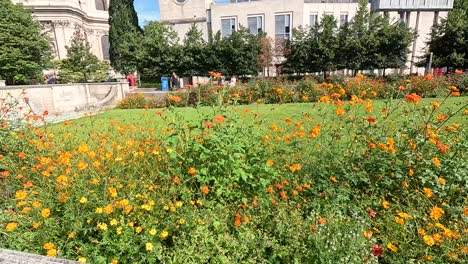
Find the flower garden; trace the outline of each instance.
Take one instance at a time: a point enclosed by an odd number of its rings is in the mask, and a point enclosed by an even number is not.
[[[220,87],[213,84],[170,95],[163,102],[149,101],[141,96],[130,97],[120,103],[120,108],[145,108],[141,109],[116,109],[97,115],[53,125],[15,127],[4,119],[1,124],[0,173],[0,247],[92,263],[412,263],[431,262],[435,263],[464,262],[467,257],[468,208],[467,203],[468,147],[466,129],[468,110],[466,86],[430,77],[415,77],[392,85],[358,76],[341,83],[318,83],[308,79],[294,83],[276,82],[256,82],[230,88]],[[18,106],[11,97],[0,100],[2,119]],[[40,121],[42,115],[26,117],[28,122]]]

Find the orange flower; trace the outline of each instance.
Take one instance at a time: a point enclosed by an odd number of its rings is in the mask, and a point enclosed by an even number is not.
[[[11,222],[6,225],[6,229],[8,232],[12,232],[13,230],[17,228],[18,224],[13,222]]]
[[[388,201],[384,200],[382,201],[382,205],[384,209],[388,209],[390,207],[390,203]]]
[[[302,169],[302,166],[299,164],[295,164],[289,167],[289,168],[292,173],[294,173],[294,172]]]
[[[366,111],[370,113],[371,112],[373,112],[373,107],[372,100],[368,99],[367,100],[366,107]]]
[[[427,198],[429,198],[433,196],[433,193],[431,189],[429,188],[423,188],[424,193]]]
[[[396,252],[398,249],[399,248],[391,243],[387,243],[387,248],[394,252]]]
[[[43,209],[42,209],[40,214],[41,214],[42,217],[47,218],[49,217],[51,213],[49,208],[45,208]]]
[[[209,187],[205,185],[203,187],[202,185],[201,192],[206,195],[209,193]]]
[[[267,159],[267,165],[270,167],[272,167],[274,164],[273,160],[269,159],[268,161]]]
[[[26,158],[26,154],[24,152],[20,152],[18,155],[19,158],[22,159]]]
[[[363,234],[367,239],[370,239],[372,237],[373,233],[372,231],[368,230],[366,231],[364,231]]]
[[[169,100],[175,103],[177,103],[181,102],[182,99],[178,96],[170,94],[168,96]]]
[[[203,123],[203,126],[207,128],[213,128],[214,126],[215,125],[211,122],[207,121]]]
[[[177,176],[173,178],[173,182],[177,184],[181,183],[180,182],[179,176],[178,178]]]
[[[267,192],[269,193],[273,193],[274,191],[273,185],[272,187],[271,185],[267,188]]]
[[[338,107],[340,108],[337,108],[336,113],[338,116],[342,116],[345,112],[345,111],[342,107]]]
[[[195,175],[197,172],[195,168],[194,167],[190,167],[188,171],[189,174],[191,175]]]
[[[332,182],[337,183],[338,182],[336,178],[337,177],[331,176],[330,179]]]
[[[401,224],[399,225],[404,225],[405,223],[404,219],[399,217],[395,217],[394,219],[396,223]]]
[[[432,160],[433,164],[437,167],[439,167],[441,163],[439,159],[437,157],[433,157]]]
[[[446,119],[448,117],[444,114],[442,114],[435,117],[440,121],[442,121]]]
[[[319,217],[317,221],[318,221],[318,223],[323,225],[324,224],[327,222],[326,218],[322,217]]]
[[[444,213],[444,210],[443,209],[436,206],[434,206],[431,210],[430,214],[430,218],[434,219],[435,220],[439,220],[437,219],[441,218]]]
[[[411,93],[413,94],[409,94],[405,96],[405,98],[407,102],[411,102],[415,104],[416,105],[418,104],[421,99],[421,96],[420,96],[415,93]]]
[[[430,236],[428,235],[424,235],[423,238],[425,244],[431,247],[435,244],[435,240]]]
[[[439,184],[444,185],[446,184],[446,180],[444,178],[440,177],[438,179]]]
[[[463,74],[463,70],[460,70],[456,69],[455,72],[455,74]]]
[[[449,150],[449,147],[446,145],[442,144],[438,142],[436,145],[439,150],[440,150],[442,154],[446,154]]]
[[[220,115],[217,115],[214,117],[214,121],[217,123],[221,123],[227,120],[226,119],[224,116]]]
[[[19,200],[24,199],[27,197],[27,192],[23,190],[20,190],[15,193],[15,198]]]

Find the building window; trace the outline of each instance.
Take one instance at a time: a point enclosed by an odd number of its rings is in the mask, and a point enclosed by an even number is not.
[[[310,14],[310,24],[308,24],[312,27],[317,25],[318,23],[318,14],[316,13],[312,13],[314,14]]]
[[[221,19],[221,29],[222,37],[225,38],[229,37],[236,29],[236,18],[225,18]]]
[[[340,26],[343,26],[348,23],[348,13],[341,13],[340,16]]]
[[[275,15],[275,39],[280,40],[290,40],[291,34],[291,15],[289,14],[286,14],[282,15]]]
[[[101,44],[102,50],[103,60],[110,60],[109,50],[110,48],[109,40],[109,36],[107,35],[103,35],[101,38]]]
[[[108,9],[107,10],[107,5],[106,0],[95,0],[95,2],[96,10],[107,11]]]
[[[264,31],[263,28],[263,16],[251,16],[253,17],[248,17],[248,29],[249,33],[254,34],[252,35],[257,35],[262,32]]]

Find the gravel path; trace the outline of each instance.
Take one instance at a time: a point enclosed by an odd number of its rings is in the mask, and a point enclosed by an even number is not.
[[[71,261],[62,259],[53,258],[49,258],[49,257],[32,254],[19,252],[10,250],[0,249],[0,264],[56,264],[60,263],[65,264],[75,264],[80,262]]]

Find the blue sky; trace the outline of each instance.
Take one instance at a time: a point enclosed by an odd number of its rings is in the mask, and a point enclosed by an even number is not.
[[[134,0],[134,3],[135,9],[138,15],[139,21],[140,26],[143,26],[147,20],[148,21],[159,20],[159,1],[157,0]]]

